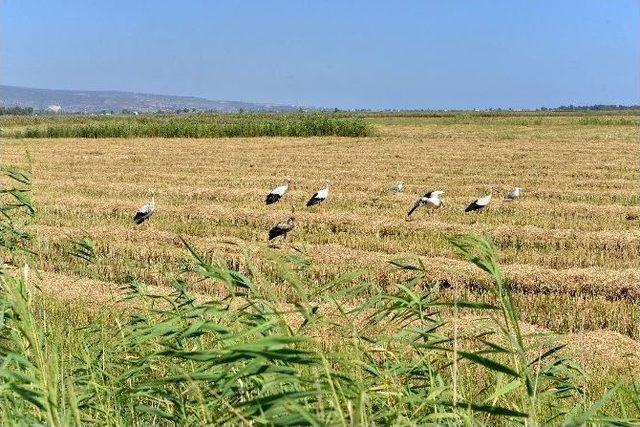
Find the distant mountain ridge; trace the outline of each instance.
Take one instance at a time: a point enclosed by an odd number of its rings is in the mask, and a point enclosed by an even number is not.
[[[53,111],[59,109],[63,113],[96,113],[105,111],[119,113],[123,110],[142,113],[169,112],[186,109],[191,110],[225,112],[250,111],[277,112],[297,110],[299,107],[292,105],[281,105],[275,104],[212,100],[198,97],[150,94],[118,91],[96,91],[74,90],[40,89],[14,86],[0,85],[0,104],[5,107],[30,107],[37,111],[49,110]]]

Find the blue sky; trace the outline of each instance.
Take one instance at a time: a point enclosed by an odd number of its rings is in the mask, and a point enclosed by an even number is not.
[[[58,89],[119,90],[208,97],[206,98],[347,108],[525,108],[571,104],[640,104],[640,3],[636,0],[595,0],[341,1],[319,0],[315,1],[93,0],[0,0],[1,38],[0,80],[2,84]]]

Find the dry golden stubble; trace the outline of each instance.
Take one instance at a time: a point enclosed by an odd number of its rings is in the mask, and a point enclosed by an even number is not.
[[[153,264],[146,278],[162,283],[164,271],[183,258],[175,238],[178,233],[206,250],[233,253],[222,241],[261,242],[266,229],[289,211],[290,204],[301,205],[329,177],[332,182],[331,193],[324,207],[296,211],[297,228],[290,238],[296,246],[307,243],[315,265],[312,272],[317,282],[360,267],[370,269],[373,278],[387,284],[398,278],[386,265],[387,260],[414,252],[424,257],[436,277],[454,285],[479,288],[483,282],[480,276],[456,262],[444,238],[452,234],[473,232],[491,236],[501,249],[506,272],[518,290],[527,294],[561,294],[632,300],[637,296],[639,253],[638,220],[633,217],[638,201],[637,129],[633,126],[584,125],[575,117],[522,118],[466,118],[435,121],[422,118],[373,119],[381,123],[379,136],[368,138],[342,138],[130,139],[81,140],[75,139],[4,141],[3,161],[26,165],[25,149],[29,151],[36,204],[39,208],[36,230],[43,244],[51,244],[85,230],[102,243],[114,261],[103,268],[115,278],[126,256]],[[525,188],[522,200],[512,204],[502,204],[497,196],[487,215],[466,215],[461,212],[466,203],[483,193],[488,184],[496,184],[499,195],[516,185]],[[441,212],[420,212],[412,222],[403,221],[407,208],[425,191],[444,188],[447,205]],[[158,210],[150,225],[138,230],[130,226],[130,216],[148,197],[148,188],[157,188]],[[285,176],[294,178],[295,186],[280,204],[267,208],[262,202],[267,191]],[[65,260],[54,255],[44,261],[47,268],[65,272]],[[407,187],[400,195],[387,194],[389,183],[404,180]]]

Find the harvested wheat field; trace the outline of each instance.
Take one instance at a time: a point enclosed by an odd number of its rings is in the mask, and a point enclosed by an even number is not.
[[[375,136],[363,137],[171,139],[11,139],[4,142],[4,162],[25,166],[29,158],[38,215],[34,228],[38,237],[42,270],[72,275],[83,275],[64,250],[66,241],[88,235],[107,258],[100,266],[102,279],[121,284],[136,266],[138,276],[151,285],[166,285],[167,273],[184,262],[184,249],[177,236],[182,236],[202,252],[226,258],[231,266],[242,262],[242,250],[259,251],[266,246],[266,232],[274,224],[287,218],[294,206],[297,226],[280,248],[281,252],[299,251],[311,260],[308,279],[319,284],[353,270],[364,269],[371,282],[383,287],[395,284],[398,272],[387,261],[419,255],[432,277],[449,286],[481,295],[485,276],[454,256],[448,237],[471,232],[489,237],[499,247],[501,263],[523,307],[522,319],[562,333],[608,328],[636,339],[640,336],[640,270],[640,238],[638,205],[637,118],[630,116],[553,116],[492,117],[453,116],[445,117],[378,117],[366,119],[375,125]],[[408,222],[404,214],[420,195],[435,188],[444,190],[445,208],[436,211],[418,210]],[[135,228],[130,217],[155,188],[158,210],[149,223]],[[494,200],[486,213],[463,213],[465,205],[485,193],[489,185],[494,185]],[[293,179],[293,188],[278,204],[264,206],[265,194],[286,177]],[[325,177],[332,181],[328,201],[309,209],[303,203],[320,187]],[[502,202],[500,197],[515,186],[523,187],[523,197],[513,203]],[[405,191],[394,195],[386,190],[395,181],[405,181]],[[199,290],[214,293],[216,289]]]
[[[276,325],[286,348],[277,343],[274,351],[309,351],[331,361],[350,389],[336,405],[348,411],[355,400],[368,400],[361,414],[347,416],[357,424],[368,418],[386,424],[386,413],[424,420],[436,413],[446,417],[459,396],[471,402],[491,402],[491,406],[468,406],[465,413],[487,423],[525,418],[532,422],[564,412],[568,423],[605,422],[609,415],[625,420],[637,420],[635,379],[640,375],[640,213],[638,209],[637,116],[632,114],[528,114],[346,117],[340,116],[262,117],[255,124],[250,117],[124,118],[42,117],[4,119],[3,159],[7,188],[16,183],[30,188],[7,194],[22,207],[35,206],[35,215],[19,214],[4,230],[28,229],[33,237],[5,234],[5,247],[14,254],[13,244],[24,240],[36,269],[29,282],[39,291],[31,304],[36,319],[55,319],[54,333],[61,343],[74,330],[62,356],[72,365],[82,351],[86,369],[93,369],[94,349],[83,344],[99,336],[115,365],[127,366],[133,354],[121,353],[119,335],[136,342],[149,332],[160,341],[143,350],[153,357],[168,356],[153,369],[181,369],[190,379],[192,350],[184,354],[187,365],[174,364],[173,348],[185,335],[206,333],[227,324],[241,342]],[[426,360],[449,385],[442,397],[405,387],[405,381],[425,381],[420,366]],[[407,212],[420,196],[431,190],[445,190],[442,209],[419,209],[407,220]],[[268,229],[293,215],[296,223],[286,240],[268,245]],[[149,221],[135,226],[132,216],[149,198],[154,189],[156,208]],[[288,193],[277,203],[266,206],[265,195],[286,178],[293,180]],[[494,187],[492,204],[483,212],[463,212],[469,203]],[[328,200],[310,208],[304,205],[326,180],[331,181]],[[168,326],[190,319],[174,341],[164,339]],[[513,187],[522,187],[524,195],[511,203],[501,200]],[[541,394],[529,388],[531,377],[544,376]],[[321,369],[312,375],[324,375],[325,368],[310,359],[301,369]],[[329,424],[346,416],[327,413],[318,418]],[[165,402],[155,402],[166,419],[174,417]],[[592,404],[602,407],[584,418],[566,407],[588,412]],[[218,338],[197,341],[207,353]],[[404,192],[391,193],[390,185],[403,180]],[[412,403],[399,412],[395,395]],[[432,377],[427,387],[436,390],[442,380]],[[138,137],[139,132],[157,132],[164,137]],[[238,136],[275,131],[282,136]],[[145,378],[131,393],[148,390]],[[117,325],[117,338],[110,344],[111,325]],[[503,384],[503,373],[516,378],[510,385]],[[206,323],[209,315],[220,316],[215,325]],[[512,291],[503,294],[503,274]],[[209,132],[236,137],[207,138]],[[172,138],[173,134],[190,134],[198,138]],[[29,180],[6,165],[19,166]],[[599,400],[616,392],[614,401]],[[236,375],[226,367],[219,374]],[[466,416],[454,410],[457,421]],[[301,374],[291,371],[294,383]]]

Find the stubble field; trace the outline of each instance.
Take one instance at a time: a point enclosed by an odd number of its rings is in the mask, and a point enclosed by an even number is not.
[[[295,206],[296,229],[273,250],[282,255],[306,259],[311,263],[299,271],[308,286],[318,290],[347,273],[359,270],[372,295],[382,289],[390,291],[408,275],[388,261],[422,262],[429,277],[440,281],[442,295],[491,302],[490,277],[455,255],[450,237],[475,233],[494,241],[526,329],[564,334],[569,350],[590,371],[603,373],[615,365],[620,373],[629,362],[627,356],[640,350],[640,239],[638,201],[639,168],[637,146],[638,117],[633,115],[533,115],[511,116],[448,115],[441,117],[368,117],[376,132],[368,137],[267,137],[195,139],[181,138],[102,138],[4,139],[2,161],[30,171],[37,214],[33,226],[40,286],[49,295],[72,301],[105,302],[132,278],[160,289],[173,283],[187,264],[183,238],[204,255],[241,271],[259,271],[275,285],[269,294],[282,306],[299,303],[299,294],[280,280],[269,257],[266,236],[270,226],[289,217]],[[435,189],[445,190],[445,208],[435,211],[418,210],[408,222],[405,213],[420,195]],[[150,222],[138,227],[131,222],[135,210],[149,199],[149,189],[155,189],[157,210]],[[100,257],[91,268],[70,253],[79,239],[90,239]],[[494,199],[488,212],[464,214],[466,204],[485,193],[488,186],[494,186]],[[265,207],[264,198],[269,190],[288,176],[294,187],[278,204]],[[332,182],[328,201],[310,209],[303,205],[327,177]],[[191,289],[204,297],[224,295],[227,289],[199,281]],[[502,196],[515,186],[523,187],[523,198],[513,203],[502,202]],[[405,181],[405,192],[392,195],[387,188],[396,181]],[[338,345],[325,329],[324,346]],[[4,128],[10,132],[25,125],[17,122]],[[608,386],[602,383],[593,389],[603,394]],[[632,359],[635,372],[640,371],[640,360]],[[416,282],[417,289],[432,282]],[[349,280],[337,286],[350,287]]]
[[[542,117],[454,117],[412,117],[372,118],[378,135],[364,138],[317,137],[313,138],[156,139],[30,139],[6,141],[3,156],[6,163],[24,165],[29,154],[34,186],[34,199],[39,209],[35,228],[42,247],[40,265],[43,270],[77,276],[77,266],[63,254],[64,241],[88,234],[110,259],[102,266],[101,279],[119,284],[133,271],[150,284],[162,285],[183,259],[183,249],[175,243],[178,234],[205,252],[226,257],[233,266],[241,249],[258,250],[266,245],[266,232],[272,225],[287,218],[295,206],[297,227],[280,250],[299,249],[313,260],[309,278],[318,284],[348,271],[366,269],[368,277],[383,287],[398,281],[389,260],[417,255],[422,258],[431,275],[448,286],[480,292],[483,278],[455,257],[447,240],[455,234],[476,233],[489,237],[500,250],[502,263],[518,297],[528,308],[521,313],[526,321],[561,332],[607,328],[636,338],[640,337],[640,270],[640,239],[638,201],[637,127],[627,117],[598,117],[594,122],[578,116]],[[444,189],[446,206],[437,212],[418,211],[408,223],[404,214],[420,195],[432,189]],[[146,201],[151,188],[156,189],[158,209],[150,224],[135,228],[130,220],[137,207]],[[495,186],[494,203],[485,214],[464,214],[464,206],[485,192],[489,185]],[[264,194],[286,177],[292,178],[294,189],[277,205],[264,206]],[[319,207],[305,208],[304,201],[322,185],[324,177],[332,181],[329,200]],[[515,203],[503,203],[500,196],[515,186],[524,187],[524,197]],[[397,180],[406,182],[405,192],[391,195],[386,189]]]

